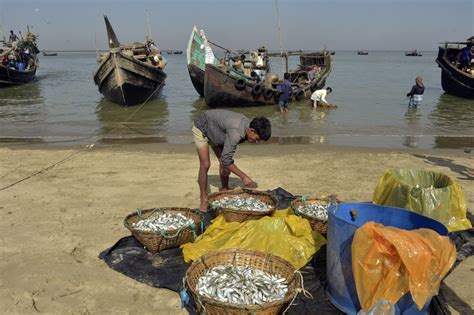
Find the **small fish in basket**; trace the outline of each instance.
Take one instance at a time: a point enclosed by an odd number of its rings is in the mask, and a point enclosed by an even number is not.
[[[310,223],[312,229],[321,233],[325,235],[327,231],[328,211],[329,206],[336,204],[341,203],[341,201],[337,199],[337,195],[331,195],[327,197],[321,197],[307,198],[307,196],[303,196],[300,198],[298,198],[292,202],[291,206],[295,213],[296,214],[307,219]]]
[[[272,209],[272,206],[258,199],[251,197],[232,196],[230,197],[224,197],[220,199],[213,201],[211,205],[212,208],[227,208],[235,210],[248,211],[260,211],[264,212]]]
[[[321,201],[305,204],[298,207],[295,209],[300,213],[302,213],[325,222],[328,220],[328,208],[330,204],[329,202],[322,200]]]
[[[195,238],[202,221],[202,217],[197,213],[191,209],[187,208],[177,208],[173,207],[169,208],[137,209],[137,211],[128,215],[124,220],[124,225],[140,243],[148,249],[152,254],[168,248],[178,247],[188,242],[192,242]]]
[[[159,233],[161,231],[179,230],[184,227],[194,224],[194,220],[185,216],[180,213],[172,214],[165,214],[160,215],[141,220],[135,223],[132,223],[132,228],[142,231]]]
[[[286,279],[278,275],[274,275],[258,269],[247,266],[236,266],[228,264],[222,264],[214,267],[206,271],[206,273],[200,277],[196,285],[196,291],[200,294],[222,302],[241,305],[260,305],[283,299],[288,294],[288,287]]]

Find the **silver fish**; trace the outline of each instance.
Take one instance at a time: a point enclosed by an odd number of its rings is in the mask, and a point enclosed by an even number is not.
[[[322,200],[321,201],[311,202],[312,203],[307,203],[298,207],[296,210],[301,213],[315,218],[323,221],[327,221],[328,219],[328,213],[327,211],[330,204],[330,203],[327,202]]]
[[[132,228],[142,231],[151,232],[155,232],[157,233],[161,231],[177,230],[190,225],[194,224],[194,220],[185,216],[180,213],[174,214],[164,214],[144,219],[132,224]]]
[[[231,197],[224,197],[218,200],[215,200],[211,205],[212,208],[228,208],[236,210],[251,211],[262,211],[262,212],[271,210],[272,206],[258,199],[251,197],[246,197],[235,196]]]
[[[212,268],[206,271],[206,273],[200,277],[196,285],[196,289],[199,294],[223,302],[241,305],[246,305],[257,304],[259,305],[283,299],[288,292],[287,280],[279,275],[275,275],[247,266],[236,266],[228,264],[224,264]]]

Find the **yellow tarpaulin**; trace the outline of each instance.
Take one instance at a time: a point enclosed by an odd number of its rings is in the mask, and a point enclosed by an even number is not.
[[[326,242],[323,236],[316,232],[312,231],[308,221],[300,217],[293,215],[286,215],[289,209],[276,211],[275,217],[264,217],[258,220],[251,220],[240,223],[236,222],[226,222],[222,216],[217,217],[201,236],[200,236],[192,243],[188,243],[181,246],[183,251],[184,261],[189,262],[195,260],[209,251],[234,248],[254,250],[274,254],[288,261],[293,264],[295,268],[300,269],[308,263],[314,253]]]
[[[398,207],[408,209],[441,222],[447,227],[449,231],[455,231],[467,229],[472,227],[470,222],[466,217],[467,207],[464,194],[460,185],[452,178],[441,173],[420,170],[404,169],[387,169],[381,178],[374,192],[373,199],[374,203],[382,205]]]

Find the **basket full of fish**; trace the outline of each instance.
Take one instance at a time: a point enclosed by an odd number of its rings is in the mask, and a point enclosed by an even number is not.
[[[268,193],[249,189],[238,189],[234,190],[224,191],[210,194],[208,198],[210,207],[222,215],[227,222],[243,222],[247,220],[253,220],[262,218],[262,217],[271,215],[275,211],[277,204],[277,200]]]
[[[292,202],[291,207],[296,215],[300,216],[308,220],[311,226],[312,230],[320,232],[322,234],[326,234],[327,230],[328,212],[328,207],[331,205],[341,203],[341,201],[334,194],[329,196],[313,197],[307,198],[303,196],[296,199]]]
[[[143,210],[139,209],[135,212],[128,215],[124,220],[124,226],[131,231],[132,235],[150,252],[155,253],[168,248],[176,247],[189,242],[193,242],[200,227],[202,219],[200,215],[193,210],[188,208],[154,208]]]
[[[199,313],[212,314],[233,314],[237,315],[244,314],[279,314],[283,308],[297,295],[301,286],[301,279],[296,272],[295,267],[287,261],[275,255],[251,250],[229,249],[225,250],[213,251],[201,256],[198,260],[194,261],[186,273],[185,282],[186,286],[193,296]]]

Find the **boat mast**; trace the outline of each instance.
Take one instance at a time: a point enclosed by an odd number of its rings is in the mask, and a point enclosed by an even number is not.
[[[278,5],[277,0],[275,0],[275,4],[277,20],[277,23],[279,35],[280,50],[280,54],[283,58],[283,48],[281,30],[281,25],[279,16]],[[284,72],[288,72],[288,57],[287,55],[285,56],[286,62],[286,71]],[[281,59],[282,78],[283,78],[283,63],[283,59]]]
[[[152,35],[151,30],[149,17],[148,10],[146,10],[146,19],[148,30],[149,36],[149,40],[152,40]]]

